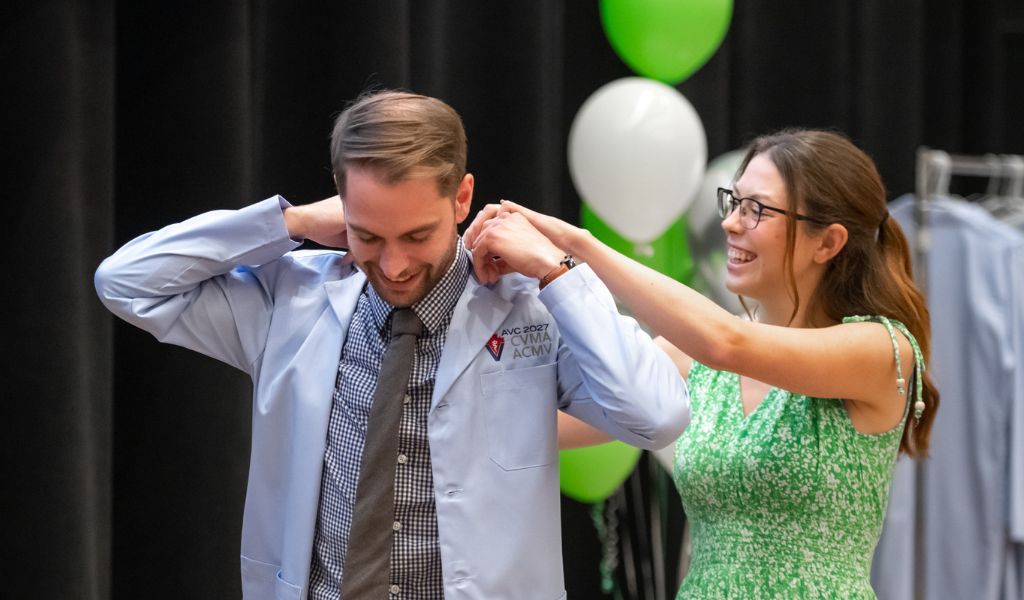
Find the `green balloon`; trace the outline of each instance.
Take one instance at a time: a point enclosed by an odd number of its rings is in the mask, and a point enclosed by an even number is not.
[[[646,245],[637,245],[621,236],[605,223],[583,202],[581,213],[581,226],[593,233],[595,237],[613,249],[655,270],[687,285],[692,285],[694,274],[694,265],[688,247],[687,236],[688,228],[686,214],[672,225],[658,238]]]
[[[638,74],[673,85],[683,81],[707,62],[720,45],[728,29],[733,7],[733,0],[600,0],[600,11],[606,35],[619,56]]]
[[[614,441],[609,443],[583,448],[559,451],[560,487],[563,494],[580,502],[589,503],[597,502],[610,496],[632,472],[640,456],[641,450],[619,441]]]

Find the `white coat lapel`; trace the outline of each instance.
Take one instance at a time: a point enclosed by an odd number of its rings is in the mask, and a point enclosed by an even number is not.
[[[340,323],[343,334],[347,332],[349,324],[353,315],[360,295],[366,281],[366,276],[358,269],[353,274],[343,279],[326,282],[324,287],[332,308]]]
[[[301,390],[294,419],[294,430],[304,432],[293,441],[289,482],[282,482],[287,485],[287,510],[285,514],[282,571],[289,581],[304,582],[308,579],[310,549],[313,543],[327,433],[341,350],[366,277],[360,272],[343,279],[323,283],[333,313],[325,309],[294,360],[300,365],[302,382],[294,385],[293,389]]]
[[[471,275],[464,291],[456,305],[437,371],[431,406],[431,411],[451,387],[456,379],[470,364],[474,358],[485,349],[485,344],[501,325],[513,308],[513,304],[502,298],[495,292],[477,281],[475,275]]]

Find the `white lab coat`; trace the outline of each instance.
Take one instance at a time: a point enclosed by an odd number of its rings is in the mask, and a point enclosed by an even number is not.
[[[687,390],[673,363],[631,319],[620,316],[608,291],[586,265],[571,270],[539,293],[536,281],[512,274],[487,287],[471,276],[456,307],[437,372],[428,425],[445,594],[446,599],[556,599],[564,597],[560,533],[556,410],[560,408],[626,442],[644,448],[659,448],[676,440],[690,420]],[[288,237],[281,210],[289,204],[277,196],[237,211],[213,211],[140,237],[125,245],[99,267],[94,281],[101,300],[117,316],[152,333],[158,340],[191,348],[248,372],[254,383],[252,449],[241,546],[242,588],[246,600],[306,598],[330,409],[340,355],[350,320],[366,279],[340,251],[291,251],[299,244]],[[495,334],[505,340],[500,354],[484,348]]]

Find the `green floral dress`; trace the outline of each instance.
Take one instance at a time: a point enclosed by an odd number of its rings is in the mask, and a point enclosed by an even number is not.
[[[676,446],[673,474],[691,529],[692,563],[676,599],[726,600],[755,599],[876,599],[869,582],[871,557],[879,538],[907,411],[899,425],[889,432],[871,435],[856,432],[840,400],[808,397],[773,388],[752,413],[744,418],[737,374],[713,370],[695,361],[688,376],[694,418]]]

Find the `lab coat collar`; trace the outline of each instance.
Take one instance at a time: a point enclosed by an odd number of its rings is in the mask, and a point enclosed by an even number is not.
[[[352,267],[350,275],[345,278],[324,283],[324,287],[333,310],[341,326],[341,334],[343,338],[346,334],[360,295],[367,280],[365,274],[360,270]]]

